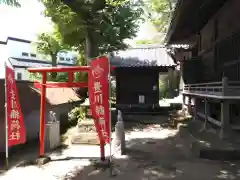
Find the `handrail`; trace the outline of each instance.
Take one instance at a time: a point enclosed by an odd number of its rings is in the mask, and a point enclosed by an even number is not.
[[[234,96],[239,95],[240,97],[240,81],[229,81],[225,78],[224,77],[222,82],[214,82],[204,83],[192,84],[188,84],[184,85],[184,90],[182,90],[186,93],[207,94],[205,95],[210,94],[211,95],[215,94],[217,96]]]
[[[229,83],[228,81],[228,86],[240,86],[240,81],[230,81]]]
[[[190,90],[191,88],[194,89],[222,89],[222,86],[209,86],[211,87],[207,86],[205,87],[189,87]],[[231,85],[230,87],[232,87]],[[233,87],[235,87],[234,85]],[[240,86],[239,85],[239,87],[240,87]]]
[[[240,83],[240,81],[227,81],[230,83]]]
[[[228,89],[240,89],[240,85],[238,86],[228,86]]]
[[[206,83],[202,83],[190,84],[184,85],[187,86],[196,86],[201,85],[199,86],[205,85],[209,85],[222,84],[222,82],[210,82]]]
[[[208,82],[210,83],[205,83],[191,84],[187,84],[183,86],[186,87],[197,87],[195,86],[200,87],[208,87],[210,85],[218,85],[222,86],[224,84],[221,82]],[[235,86],[239,84],[240,87],[240,81],[228,81],[228,83],[226,84],[230,85]]]

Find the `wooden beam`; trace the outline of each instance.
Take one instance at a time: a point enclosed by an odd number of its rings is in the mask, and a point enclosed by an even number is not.
[[[206,97],[205,96],[204,103],[204,110],[205,118],[204,125],[204,129],[206,129],[206,127],[208,119],[208,102]]]
[[[46,82],[45,85],[45,87],[50,88],[63,88],[78,87],[88,87],[88,82],[71,82],[73,83],[65,82]],[[35,82],[34,85],[34,87],[38,89],[41,88],[42,84],[37,82]]]
[[[230,106],[228,101],[222,101],[221,104],[221,123],[220,138],[224,138],[224,134],[230,129],[230,124],[229,120],[230,116],[230,111],[229,113],[230,107],[228,106]]]
[[[212,124],[216,125],[220,127],[221,126],[221,122],[220,122],[215,119],[208,116],[207,118],[209,122],[214,123]],[[200,117],[205,118],[205,114],[204,114],[200,112],[199,112],[196,114]]]
[[[50,72],[76,72],[81,71],[85,72],[83,71],[87,72],[91,69],[90,68],[89,66],[72,66],[70,67],[49,67],[33,68],[28,68],[27,70],[32,73],[36,73],[37,72],[41,73],[42,72],[47,72],[45,73]]]
[[[69,67],[49,67],[33,68],[28,68],[27,70],[32,73],[37,73],[37,72],[41,73],[42,72],[47,72],[45,73],[50,72],[81,72],[79,71],[83,72],[87,72],[90,71],[90,66],[71,66]],[[116,68],[112,66],[111,69],[113,70]]]

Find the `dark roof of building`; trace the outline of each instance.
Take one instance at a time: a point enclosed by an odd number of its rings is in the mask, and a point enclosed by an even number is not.
[[[171,67],[176,65],[174,62],[173,58],[167,52],[165,47],[159,46],[157,47],[152,47],[136,48],[132,48],[112,53],[109,57],[112,66],[121,67],[131,67],[148,66]]]
[[[200,30],[201,30],[208,21],[222,6],[227,0],[178,0],[173,17],[170,24],[167,35],[166,34],[165,42],[168,44],[176,43],[180,43],[184,40],[188,38],[190,38]]]
[[[49,67],[51,66],[51,62],[47,61],[37,60],[32,59],[16,58],[11,57],[10,59],[9,57],[9,60],[13,67],[20,67],[24,68],[31,67]],[[67,66],[72,66],[72,64],[62,63],[58,63],[58,65]]]
[[[6,45],[7,44],[9,40],[20,42],[29,43],[33,42],[32,41],[18,38],[12,37],[7,37],[6,41],[0,41],[0,44],[5,44]]]

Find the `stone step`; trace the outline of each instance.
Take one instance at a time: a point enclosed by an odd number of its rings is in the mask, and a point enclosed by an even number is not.
[[[72,136],[71,143],[74,144],[84,144],[95,145],[99,145],[99,141],[98,134],[93,132],[92,133],[88,132],[89,133],[77,133],[76,135]]]
[[[95,145],[99,145],[99,141],[98,134],[97,134],[94,122],[92,119],[85,119],[85,120],[78,122],[76,132],[71,138],[71,143],[74,144],[84,144]]]
[[[87,120],[83,120],[79,122],[78,121],[78,125],[84,125],[89,126],[94,125],[94,120],[90,119],[85,119]]]
[[[95,126],[94,121],[90,119],[85,119],[87,120],[84,120],[80,122],[79,121],[77,126],[78,128],[78,132],[80,133],[91,132],[93,132],[91,133],[96,132],[96,130]]]

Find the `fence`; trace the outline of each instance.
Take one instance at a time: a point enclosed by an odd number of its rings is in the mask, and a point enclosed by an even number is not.
[[[224,77],[223,77],[221,82],[211,82],[207,83],[189,84],[185,85],[184,88],[183,93],[185,94],[205,96],[209,96],[223,98],[227,97],[235,99],[240,99],[240,81],[228,81],[228,78]]]

